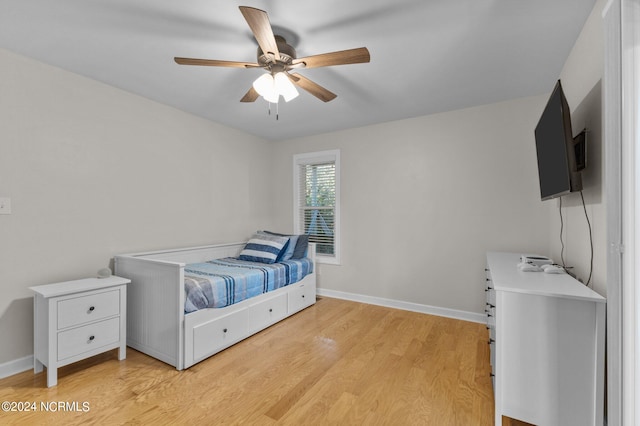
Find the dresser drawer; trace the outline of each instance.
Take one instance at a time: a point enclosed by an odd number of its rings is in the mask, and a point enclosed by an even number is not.
[[[117,343],[120,339],[120,318],[116,317],[110,319],[90,324],[58,333],[58,361],[77,355],[97,349],[107,345]]]
[[[287,313],[287,295],[283,293],[283,294],[273,297],[251,306],[248,308],[249,316],[249,329],[251,332],[260,330],[284,318]]]
[[[60,330],[69,327],[79,325],[120,314],[120,293],[117,289],[106,292],[97,293],[76,297],[58,301],[57,314],[57,328]]]

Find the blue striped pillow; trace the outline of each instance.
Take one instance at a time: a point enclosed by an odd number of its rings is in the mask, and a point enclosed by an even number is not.
[[[257,262],[270,264],[275,262],[281,252],[289,240],[289,237],[284,237],[262,234],[254,234],[250,240],[248,241],[238,258],[241,260]]]
[[[292,259],[296,246],[298,239],[298,235],[288,235],[264,230],[264,231],[259,230],[256,234],[263,235],[270,235],[283,237],[287,237],[289,240],[287,244],[286,243],[278,258],[276,262],[286,261]]]

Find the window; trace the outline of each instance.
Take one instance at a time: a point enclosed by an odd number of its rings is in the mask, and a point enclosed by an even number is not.
[[[328,151],[296,155],[294,157],[294,227],[296,233],[309,235],[309,241],[316,243],[317,262],[339,264],[340,259],[339,238],[340,223],[339,216],[339,208],[340,202],[339,191],[340,171],[339,150]]]

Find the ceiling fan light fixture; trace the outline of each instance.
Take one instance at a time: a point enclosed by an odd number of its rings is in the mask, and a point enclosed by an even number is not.
[[[299,94],[297,90],[293,84],[289,79],[284,72],[279,72],[275,74],[274,79],[275,88],[276,92],[283,96],[284,99],[287,103],[291,100],[296,98]]]
[[[263,74],[254,81],[253,86],[257,93],[264,98],[267,102],[272,103],[278,103],[279,98],[279,94],[277,90],[274,78],[271,74]]]
[[[279,95],[275,92],[274,93],[265,95],[263,95],[263,97],[267,102],[271,103],[275,103],[277,104],[279,99]]]
[[[271,103],[277,103],[281,94],[286,102],[296,98],[299,94],[293,83],[289,79],[284,72],[278,72],[273,75],[268,73],[263,74],[253,82],[253,87],[259,95],[263,97],[267,101]]]
[[[274,95],[278,96],[275,90],[275,85],[273,76],[268,73],[264,73],[253,82],[253,87],[261,96],[273,98]]]

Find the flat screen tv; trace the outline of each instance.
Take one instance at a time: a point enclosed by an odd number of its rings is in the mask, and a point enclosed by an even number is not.
[[[535,138],[541,199],[546,200],[558,197],[573,192],[582,190],[582,181],[580,171],[585,167],[585,131],[573,138],[570,111],[562,87],[560,80],[558,80],[535,129]]]

